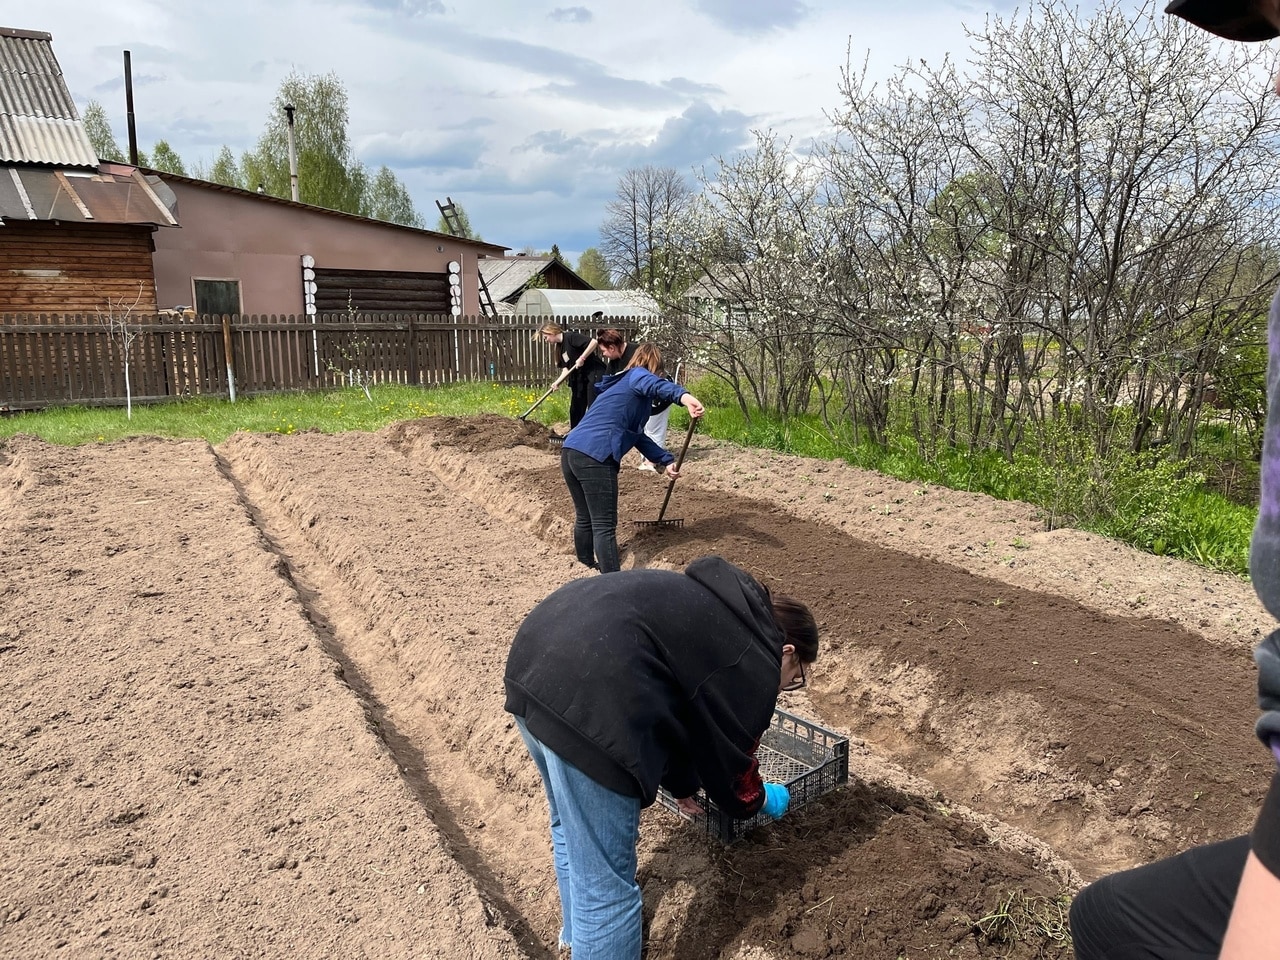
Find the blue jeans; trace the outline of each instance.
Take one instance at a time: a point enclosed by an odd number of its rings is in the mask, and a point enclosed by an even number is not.
[[[554,753],[529,733],[522,719],[517,716],[516,724],[542,778],[550,810],[552,846],[563,920],[559,946],[571,946],[573,960],[640,960],[642,944],[642,893],[635,879],[641,800],[616,793],[600,785]]]
[[[598,567],[601,573],[617,572],[620,568],[616,535],[619,465],[611,459],[604,463],[573,449],[563,448],[561,460],[562,473],[575,506],[574,545],[577,559],[586,566]]]

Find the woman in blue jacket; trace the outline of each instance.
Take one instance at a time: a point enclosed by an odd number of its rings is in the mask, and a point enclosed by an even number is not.
[[[574,546],[578,561],[605,574],[620,570],[616,535],[619,466],[626,453],[636,447],[648,461],[664,466],[666,475],[674,480],[679,474],[674,465],[674,456],[647,437],[643,431],[655,401],[682,404],[696,420],[704,414],[703,404],[684,388],[656,375],[661,366],[661,353],[653,343],[643,343],[637,348],[628,367],[620,373],[604,377],[597,386],[598,397],[563,442],[561,468],[575,507]]]

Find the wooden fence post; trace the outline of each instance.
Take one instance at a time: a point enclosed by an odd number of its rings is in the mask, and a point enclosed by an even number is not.
[[[416,386],[420,385],[420,373],[418,359],[417,336],[415,321],[415,314],[410,314],[408,318],[409,372],[410,384]]]
[[[231,320],[230,315],[223,314],[221,318],[224,346],[226,357],[226,368],[230,402],[235,403],[236,399],[235,372],[234,365],[233,344],[231,330]]]

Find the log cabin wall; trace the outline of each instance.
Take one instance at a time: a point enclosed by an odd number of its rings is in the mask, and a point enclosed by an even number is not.
[[[0,314],[47,314],[96,316],[111,306],[130,305],[135,315],[153,315],[157,310],[151,225],[104,225],[41,221],[26,222],[9,220],[0,227]]]
[[[316,307],[320,313],[358,311],[391,312],[412,312],[443,315],[449,313],[449,277],[448,273],[338,270],[317,267],[315,271],[317,284]]]

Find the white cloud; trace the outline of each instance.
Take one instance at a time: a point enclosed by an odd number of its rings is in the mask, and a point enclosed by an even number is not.
[[[583,24],[591,22],[593,16],[589,8],[579,7],[557,8],[548,13],[548,19],[558,23],[576,23]]]

